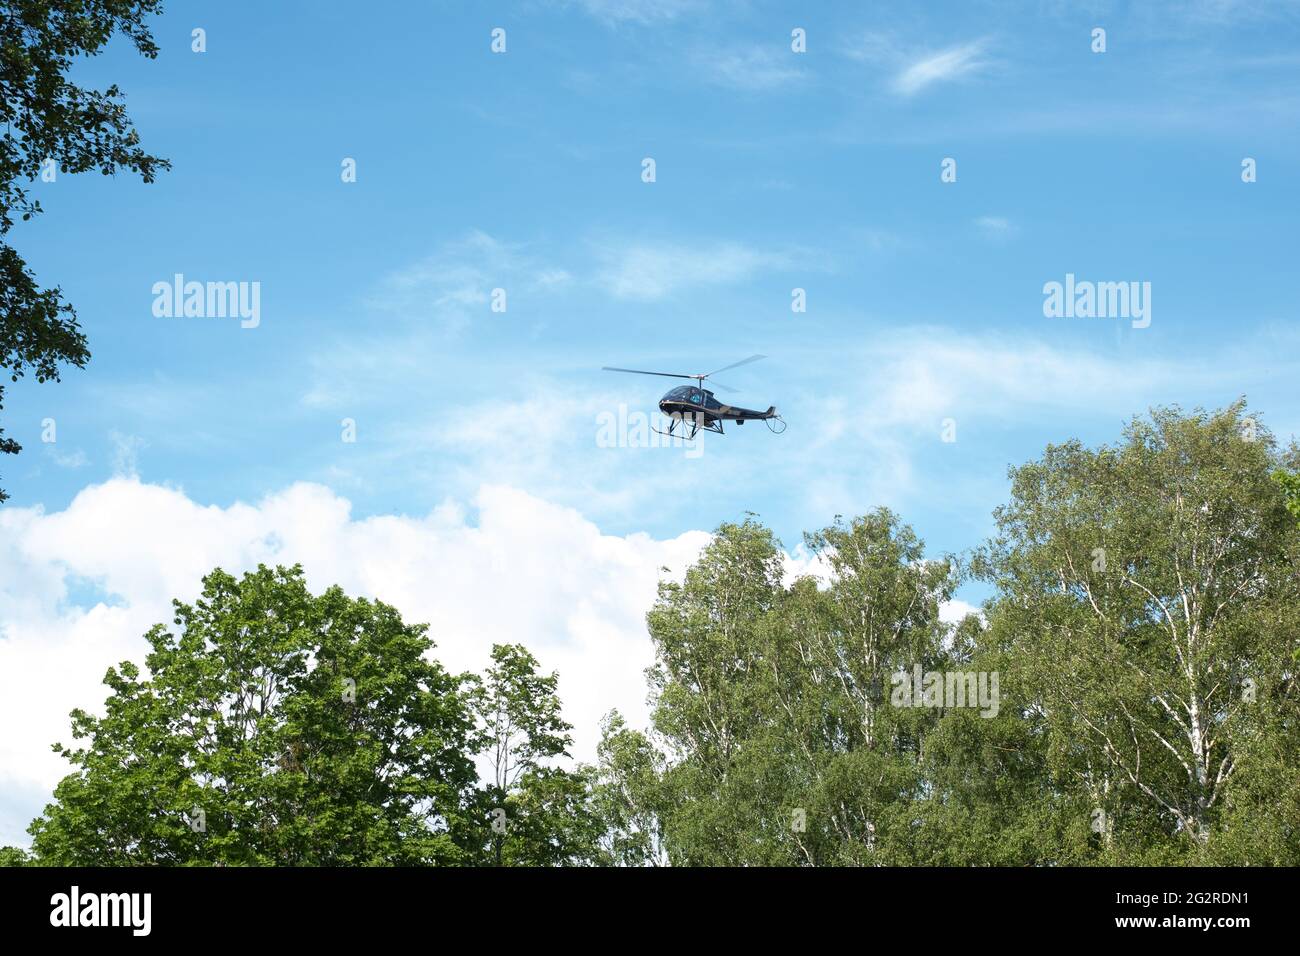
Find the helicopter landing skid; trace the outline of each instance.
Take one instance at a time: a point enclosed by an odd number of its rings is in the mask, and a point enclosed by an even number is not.
[[[651,430],[658,434],[672,438],[680,438],[688,441],[694,439],[701,430],[720,434],[724,434],[720,421],[708,422],[701,424],[698,418],[691,418],[686,416],[674,415],[669,418],[668,430],[665,432],[651,426]],[[677,424],[683,424],[683,432],[675,432]],[[689,433],[685,430],[689,425]]]

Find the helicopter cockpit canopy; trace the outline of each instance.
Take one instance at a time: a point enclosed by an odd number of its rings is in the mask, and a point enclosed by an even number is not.
[[[672,389],[663,396],[663,401],[675,401],[688,403],[710,409],[721,408],[721,404],[715,399],[712,392],[697,385],[682,386]]]

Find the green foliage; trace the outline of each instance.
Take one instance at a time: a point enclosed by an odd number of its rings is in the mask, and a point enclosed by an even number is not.
[[[127,116],[120,91],[114,85],[101,92],[81,89],[66,78],[77,57],[96,55],[118,32],[131,40],[138,52],[151,59],[158,53],[143,19],[160,10],[162,0],[0,0],[0,88],[0,120],[5,128],[0,138],[0,237],[7,234],[17,218],[26,221],[42,211],[21,181],[35,181],[46,161],[53,161],[61,173],[74,174],[97,169],[106,176],[128,168],[148,183],[170,164],[144,152]],[[9,244],[0,241],[0,368],[14,382],[30,369],[38,382],[58,379],[61,362],[83,367],[90,356],[72,305],[63,300],[60,288],[42,290],[18,253]],[[0,430],[0,453],[16,454],[21,447]],[[5,393],[0,385],[0,408]]]
[[[104,718],[74,711],[73,733],[88,745],[65,753],[77,770],[58,785],[54,801],[31,827],[34,851],[43,863],[58,865],[189,864],[258,865],[456,864],[466,855],[451,835],[465,828],[475,777],[471,759],[474,728],[467,683],[424,658],[432,645],[421,626],[404,625],[391,606],[348,598],[336,587],[315,598],[307,589],[300,568],[259,569],[238,580],[218,570],[205,577],[202,597],[192,606],[176,602],[176,634],[159,625],[149,632],[148,678],[129,662],[109,671],[105,681],[112,691]]]
[[[557,682],[522,645],[495,645],[484,675],[449,675],[427,657],[432,643],[385,604],[349,599],[336,588],[312,597],[298,569],[209,575],[194,607],[177,604],[177,632],[153,628],[147,678],[130,662],[110,671],[106,716],[74,712],[74,768],[32,830],[34,859],[44,864],[450,864],[528,866],[793,865],[1300,865],[1300,535],[1296,534],[1297,449],[1282,454],[1239,404],[1214,414],[1161,409],[1130,424],[1119,444],[1092,449],[1071,441],[1012,471],[1010,501],[996,512],[997,534],[966,563],[928,559],[916,534],[886,509],[805,536],[812,573],[790,580],[780,543],[754,519],[723,525],[681,581],[664,581],[646,622],[657,653],[650,671],[652,727],[632,729],[616,711],[604,719],[596,767],[572,766]],[[996,705],[900,697],[924,673],[998,676]],[[948,624],[939,615],[965,572],[993,587],[982,613]],[[4,849],[0,865],[27,865],[23,851]],[[206,814],[203,833],[189,825],[196,807]]]
[[[72,734],[87,745],[64,752],[76,769],[56,787],[55,800],[31,826],[34,855],[44,865],[585,865],[598,861],[601,823],[593,807],[591,769],[553,766],[568,753],[570,726],[561,719],[556,675],[539,674],[537,660],[519,645],[495,645],[486,675],[450,675],[427,657],[433,646],[422,626],[405,625],[387,604],[347,598],[337,587],[313,597],[299,568],[259,569],[238,580],[218,570],[205,578],[202,596],[193,606],[176,603],[177,634],[158,625],[149,632],[148,678],[130,661],[110,670],[105,681],[112,691],[102,718],[75,710]],[[492,780],[479,787],[474,758],[492,769]]]
[[[515,789],[525,775],[537,772],[546,760],[567,754],[571,726],[561,718],[562,707],[557,692],[558,676],[537,674],[538,660],[521,645],[493,645],[491,666],[474,694],[475,709],[483,724],[496,791],[503,795]]]
[[[1300,471],[1289,471],[1283,468],[1279,468],[1273,472],[1272,478],[1282,489],[1287,509],[1296,520],[1298,528],[1300,526]]]
[[[18,867],[31,865],[32,861],[28,854],[22,849],[10,846],[0,847],[0,867]]]
[[[606,730],[606,789],[620,796],[620,831],[643,858],[657,844],[675,865],[727,865],[915,863],[916,806],[927,798],[923,744],[940,719],[935,711],[889,706],[890,676],[919,664],[928,670],[950,659],[938,610],[957,584],[950,562],[924,562],[921,541],[886,510],[808,535],[806,547],[828,570],[824,586],[808,576],[784,586],[781,551],[771,532],[752,521],[723,526],[682,583],[665,582],[647,622],[658,654],[650,675],[655,706],[654,725],[663,753],[614,724]],[[657,826],[642,821],[628,827],[632,808],[660,808]],[[645,779],[661,763],[665,768],[656,781]]]
[[[606,724],[596,793],[607,828],[604,844],[616,862],[727,865],[921,864],[1018,865],[1233,863],[1295,864],[1300,858],[1300,721],[1295,668],[1300,620],[1295,474],[1239,404],[1216,414],[1161,409],[1131,424],[1116,447],[1050,446],[1041,460],[1013,470],[1011,501],[997,512],[998,535],[971,558],[970,572],[997,589],[984,614],[948,627],[937,613],[957,581],[952,563],[927,561],[913,532],[884,510],[806,537],[825,576],[783,582],[780,550],[770,532],[753,522],[724,525],[681,584],[665,583],[647,621],[658,655],[649,677],[655,704],[651,737],[627,729],[617,715]],[[924,670],[998,673],[1002,703],[995,716],[970,708],[897,708],[882,689],[894,674],[919,664]]]
[[[477,818],[488,823],[478,831],[476,862],[495,865],[532,866],[583,865],[594,861],[599,824],[590,807],[589,773],[584,767],[572,772],[551,765],[554,760],[568,756],[571,726],[562,719],[557,674],[539,674],[539,661],[521,645],[493,645],[491,665],[470,697],[481,728],[477,746],[486,752],[486,762],[493,774],[491,782],[477,795]]]
[[[574,771],[551,767],[527,772],[503,801],[508,827],[504,835],[495,835],[491,850],[497,854],[496,865],[537,867],[554,866],[588,866],[600,862],[598,845],[602,824],[592,805],[589,769],[581,767]]]
[[[1244,428],[1244,407],[1239,404],[1214,415],[1162,409],[1128,427],[1123,444],[1090,451],[1076,442],[1049,447],[1043,459],[1013,471],[1012,501],[997,512],[999,534],[975,564],[1000,593],[989,609],[990,639],[1004,650],[1026,696],[1023,701],[1047,747],[1048,765],[1057,791],[1107,814],[1101,857],[1114,863],[1198,859],[1222,829],[1221,815],[1254,742],[1295,705],[1286,667],[1296,640],[1300,595],[1287,555],[1295,540],[1278,485],[1269,478],[1277,461],[1270,435]]]
[[[664,758],[645,734],[628,727],[620,714],[615,711],[604,718],[594,785],[594,811],[601,825],[599,854],[602,862],[617,866],[664,866],[667,861],[661,822],[670,807],[668,790],[663,781]]]

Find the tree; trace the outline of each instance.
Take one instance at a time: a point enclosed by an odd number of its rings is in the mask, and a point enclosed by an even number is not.
[[[493,775],[491,783],[480,793],[480,818],[488,824],[481,832],[482,862],[516,866],[583,865],[594,861],[598,824],[590,808],[590,777],[587,768],[568,770],[553,765],[553,761],[569,756],[571,725],[563,721],[557,674],[539,674],[539,661],[521,645],[493,645],[492,663],[472,696],[480,727],[479,744]]]
[[[663,755],[644,733],[628,727],[623,717],[616,711],[606,716],[602,722],[593,798],[593,811],[599,821],[600,859],[609,866],[662,866],[668,863],[662,824],[668,808],[663,778],[665,763]]]
[[[259,568],[239,580],[217,569],[204,579],[202,596],[193,606],[175,602],[177,634],[158,625],[149,632],[148,678],[130,661],[108,671],[105,682],[111,689],[104,718],[73,712],[73,735],[87,745],[62,751],[77,769],[56,787],[55,800],[31,827],[34,854],[45,865],[300,865],[453,864],[465,861],[468,850],[456,841],[474,807],[473,719],[467,681],[425,658],[432,645],[423,626],[405,625],[391,606],[348,597],[335,587],[313,597],[298,568]]]
[[[668,764],[664,776],[666,808],[662,826],[666,852],[673,865],[712,865],[770,861],[774,854],[785,860],[789,854],[765,832],[764,817],[774,821],[779,806],[763,814],[771,795],[754,789],[752,779],[741,779],[740,767],[750,755],[761,749],[776,757],[777,742],[759,740],[770,705],[757,664],[762,652],[762,627],[779,596],[781,572],[779,549],[770,531],[750,519],[741,524],[724,524],[681,583],[662,581],[655,606],[646,617],[657,660],[649,672],[654,728],[666,751]]]
[[[23,850],[19,848],[10,846],[0,847],[0,867],[18,867],[31,865],[31,861],[29,855]]]
[[[307,592],[300,569],[209,575],[196,605],[177,604],[178,634],[153,628],[147,679],[129,662],[109,671],[106,716],[74,712],[74,734],[88,745],[66,752],[75,767],[33,828],[33,855],[0,849],[0,865],[117,863],[591,865],[861,865],[1300,864],[1300,534],[1291,507],[1297,448],[1282,455],[1240,404],[1212,413],[1158,409],[1129,425],[1118,445],[1088,448],[1071,441],[1012,471],[1010,502],[996,511],[997,533],[961,571],[954,559],[929,560],[917,535],[884,508],[804,537],[814,574],[790,579],[780,542],[756,520],[723,524],[681,581],[663,581],[650,614],[652,728],[633,730],[616,711],[604,719],[596,766],[567,768],[571,727],[562,717],[557,678],[521,645],[495,645],[485,675],[450,675],[426,658],[432,643],[384,604]],[[982,612],[950,625],[939,614],[964,572],[995,587]],[[984,676],[990,699],[955,701],[943,689]],[[922,675],[942,678],[934,697],[899,694]],[[479,785],[474,758],[491,774]]]
[[[1300,471],[1290,471],[1285,468],[1278,468],[1272,475],[1273,479],[1281,488],[1284,496],[1287,509],[1296,520],[1298,528],[1300,525]]]
[[[999,634],[984,626],[977,616],[969,615],[952,631],[951,666],[960,670],[999,675],[999,709],[991,718],[976,710],[959,708],[946,711],[925,738],[921,772],[928,798],[913,805],[913,851],[916,861],[939,865],[1083,865],[1097,862],[1100,841],[1091,829],[1092,819],[1079,797],[1059,785],[1036,713],[1021,706],[1036,697],[1031,679],[1017,667],[1015,655],[999,643]]]
[[[914,804],[927,796],[921,772],[925,738],[939,718],[936,711],[891,706],[888,688],[893,675],[920,665],[927,671],[947,657],[938,609],[956,584],[949,563],[924,561],[921,541],[884,509],[807,536],[806,545],[828,572],[825,582],[806,576],[785,587],[782,553],[770,531],[752,520],[722,526],[682,583],[664,582],[647,622],[658,653],[650,674],[656,732],[664,743],[666,765],[658,792],[641,781],[659,759],[635,740],[623,743],[637,760],[624,759],[622,807],[637,805],[630,795],[653,793],[661,814],[662,842],[674,865],[803,865],[914,862]],[[653,827],[642,824],[633,829],[650,848],[659,839]]]
[[[65,77],[77,56],[95,56],[117,32],[128,38],[140,54],[153,59],[158,51],[143,20],[161,9],[161,0],[0,0],[0,116],[5,128],[0,140],[0,238],[8,234],[17,217],[25,221],[43,211],[19,180],[33,181],[48,168],[71,174],[97,169],[106,176],[128,168],[148,183],[170,163],[145,153],[127,116],[120,91],[114,85],[101,92],[81,89]],[[61,362],[83,368],[90,355],[73,306],[64,300],[60,288],[42,289],[15,249],[0,240],[0,368],[15,382],[29,370],[39,382],[58,379]],[[16,454],[21,447],[0,430],[0,453]],[[5,393],[0,385],[0,409]],[[0,488],[0,502],[8,497]]]
[[[681,583],[664,582],[647,621],[657,656],[651,672],[652,732],[631,731],[616,714],[605,722],[595,792],[605,857],[616,863],[694,865],[1065,865],[1127,863],[1295,863],[1300,860],[1300,537],[1295,531],[1297,449],[1282,455],[1240,404],[1214,414],[1161,409],[1130,424],[1121,443],[1092,450],[1072,441],[1013,471],[1011,501],[995,513],[999,534],[974,554],[967,571],[997,589],[980,615],[945,626],[938,613],[959,579],[955,562],[927,560],[914,532],[883,509],[804,537],[820,575],[788,581],[779,542],[755,520],[723,525]],[[899,703],[897,677],[917,668],[945,677],[999,677],[995,707]]]
[[[1280,486],[1269,478],[1279,464],[1271,436],[1247,421],[1240,403],[1215,414],[1159,409],[1129,424],[1121,444],[1089,450],[1076,441],[1048,448],[1042,460],[1012,470],[1011,502],[996,512],[999,534],[975,561],[980,573],[1000,591],[990,606],[990,643],[1002,647],[1049,749],[1050,770],[1058,786],[1099,819],[1102,848],[1114,861],[1155,862],[1203,855],[1222,822],[1226,804],[1250,803],[1241,788],[1294,760],[1295,696],[1293,657],[1300,605],[1294,562],[1294,528]],[[1297,774],[1294,761],[1279,787],[1296,806]]]

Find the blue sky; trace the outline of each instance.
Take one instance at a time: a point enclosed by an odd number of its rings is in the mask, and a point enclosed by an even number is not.
[[[81,71],[85,83],[119,82],[146,145],[175,164],[156,184],[80,176],[37,185],[47,215],[12,234],[43,280],[64,285],[91,339],[93,362],[58,385],[13,387],[5,419],[29,451],[3,472],[16,504],[61,508],[81,487],[123,465],[118,445],[132,446],[141,478],[178,485],[202,502],[229,504],[305,478],[339,487],[361,514],[420,513],[481,481],[506,481],[579,506],[609,531],[666,534],[757,511],[792,544],[802,529],[885,502],[900,509],[938,549],[968,547],[986,528],[1006,471],[1051,440],[1112,438],[1125,415],[1153,402],[1222,404],[1245,392],[1276,429],[1297,424],[1289,380],[1296,190],[1297,18],[1295,5],[963,4],[928,13],[842,4],[806,15],[763,3],[623,3],[383,4],[363,15],[349,6],[296,3],[176,6],[155,25],[161,56],[148,63],[121,44]],[[593,417],[602,408],[653,409],[660,382],[599,373],[601,364],[707,371],[757,351],[770,358],[733,375],[737,402],[780,408],[792,427],[779,439],[755,427],[710,444],[697,461],[668,449],[597,449]],[[1123,395],[999,396],[952,381],[928,383],[947,396],[901,395],[917,412],[873,413],[908,363],[946,377],[963,372],[939,355],[1001,353],[1033,366],[1036,348],[1118,377]],[[1118,320],[1045,320],[1041,285],[1065,275],[1153,283],[1153,326],[1134,331]],[[153,318],[151,285],[179,271],[192,279],[261,282],[263,323],[248,331],[227,320]],[[43,417],[59,422],[58,458],[38,441]],[[1240,182],[1242,157],[1257,158],[1259,182]],[[791,288],[807,289],[808,313],[790,312]],[[356,445],[339,441],[341,418],[358,421]],[[940,183],[942,158],[958,160],[958,182]],[[487,295],[505,287],[509,311],[491,313]],[[1107,52],[1090,52],[1092,27],[1107,28]],[[208,52],[190,52],[192,27],[207,30]],[[490,30],[506,29],[507,53],[490,53]],[[342,158],[357,159],[358,182],[340,182]],[[807,30],[807,53],[790,51],[791,28]],[[957,421],[957,442],[938,441],[943,417]],[[645,156],[656,159],[657,182],[640,181]]]
[[[1007,489],[1006,471],[1057,440],[1114,441],[1127,418],[1158,402],[1220,407],[1243,395],[1283,441],[1300,429],[1294,255],[1300,157],[1300,13],[1295,2],[819,4],[809,11],[769,3],[617,0],[540,3],[176,4],[154,26],[162,54],[150,63],[121,43],[77,72],[85,85],[119,84],[146,147],[175,165],[153,185],[90,175],[34,184],[46,214],[9,234],[44,283],[59,284],[78,309],[94,358],[56,385],[25,381],[6,389],[4,427],[27,447],[0,464],[13,529],[28,536],[11,565],[59,568],[50,615],[136,606],[145,621],[164,595],[145,565],[125,583],[112,577],[134,543],[96,563],[77,555],[136,532],[86,523],[86,508],[120,511],[106,488],[153,509],[178,499],[199,524],[214,514],[231,524],[302,481],[324,486],[354,522],[443,515],[476,529],[485,499],[513,514],[571,508],[584,522],[573,541],[625,539],[651,564],[683,537],[755,511],[793,548],[804,530],[884,504],[897,510],[939,554],[980,544]],[[698,457],[673,448],[599,448],[598,415],[652,410],[669,381],[601,373],[602,364],[703,372],[754,353],[769,357],[726,376],[744,406],[778,405],[790,428],[778,437],[754,423],[707,440]],[[154,317],[152,286],[180,272],[191,280],[260,282],[261,325],[243,330],[236,319]],[[1070,273],[1087,280],[1151,282],[1151,320],[1044,318],[1043,286]],[[484,566],[502,568],[528,545],[507,520]],[[276,517],[247,539],[275,540],[275,559],[312,561],[312,546],[291,554]],[[56,419],[57,443],[41,443],[42,419]],[[791,312],[791,289],[806,289],[807,312]],[[1242,158],[1256,159],[1258,181],[1242,183]],[[957,160],[957,182],[940,182],[943,159]],[[193,28],[206,29],[207,53],[191,52]],[[507,312],[490,310],[492,289],[506,289]],[[492,29],[506,30],[506,53],[490,51]],[[357,182],[341,182],[343,159],[357,160]],[[357,442],[341,441],[342,419],[356,420]],[[1093,28],[1106,29],[1106,52],[1091,52]],[[806,53],[791,51],[792,29],[806,30]],[[656,160],[656,182],[641,181],[644,158]],[[41,797],[36,785],[11,822]]]

